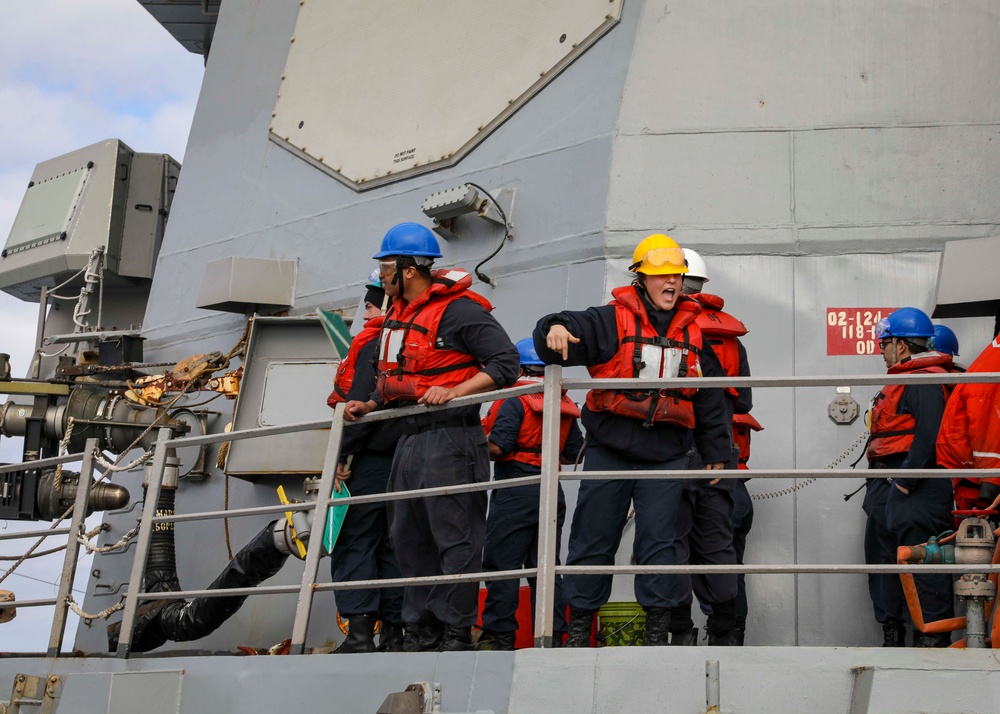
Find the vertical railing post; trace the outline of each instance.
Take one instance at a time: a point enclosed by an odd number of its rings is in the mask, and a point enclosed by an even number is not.
[[[313,514],[312,526],[293,625],[290,649],[291,654],[304,654],[306,638],[314,595],[314,588],[320,558],[323,551],[323,543],[328,511],[328,500],[332,496],[333,488],[343,435],[345,403],[339,403],[335,409],[315,507]]]
[[[556,558],[559,546],[557,542],[557,514],[560,461],[559,447],[560,425],[560,404],[562,393],[562,368],[558,365],[548,365],[545,370],[544,385],[544,401],[542,423],[541,470],[536,588],[536,603],[534,641],[536,647],[548,648],[552,646]]]
[[[58,657],[62,646],[69,609],[67,599],[70,595],[75,577],[79,549],[78,536],[84,532],[83,525],[86,519],[88,502],[94,468],[95,455],[99,442],[95,437],[86,440],[72,516],[60,582],[56,602],[47,655],[49,657]]]
[[[37,322],[35,346],[35,352],[30,367],[30,374],[33,379],[39,379],[41,371],[41,362],[42,358],[41,353],[42,343],[44,336],[46,316],[46,312],[49,290],[44,286],[40,288],[39,307]]]
[[[131,642],[139,603],[137,595],[142,589],[146,563],[154,528],[151,521],[155,516],[165,468],[168,449],[166,443],[174,435],[170,428],[159,428],[154,448],[154,453],[145,490],[144,503],[128,587],[116,655],[120,658],[128,658],[131,648]]]

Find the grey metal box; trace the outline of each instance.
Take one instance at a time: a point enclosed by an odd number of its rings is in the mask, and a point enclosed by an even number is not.
[[[277,309],[291,307],[294,303],[297,262],[292,260],[265,259],[233,256],[213,261],[207,265],[196,305],[200,308],[239,313],[248,313],[256,309]]]

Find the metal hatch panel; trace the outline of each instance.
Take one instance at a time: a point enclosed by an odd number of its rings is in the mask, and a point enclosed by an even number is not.
[[[270,128],[272,140],[359,191],[456,163],[620,20],[622,0],[498,0],[490,3],[459,0],[401,3],[384,0],[351,0],[337,3],[301,2]]]
[[[247,345],[244,371],[236,404],[233,425],[235,430],[332,419],[332,413],[326,402],[339,363],[339,359],[317,316],[297,317],[255,317]],[[318,430],[255,438],[231,442],[225,468],[228,475],[254,481],[261,477],[280,475],[319,475],[322,470],[330,431]]]

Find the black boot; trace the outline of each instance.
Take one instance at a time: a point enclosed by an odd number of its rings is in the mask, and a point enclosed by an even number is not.
[[[471,628],[446,625],[443,630],[443,636],[437,651],[471,651],[475,649],[471,636]],[[497,633],[498,638],[502,633]]]
[[[375,651],[374,636],[374,618],[367,615],[348,615],[349,631],[346,639],[333,653],[366,653]]]
[[[515,648],[516,632],[510,631],[512,632],[495,632],[494,634],[492,650],[494,651],[513,651]]]
[[[671,619],[671,612],[669,608],[655,607],[645,607],[646,619],[645,630],[643,642],[643,646],[665,646],[669,644],[669,631]]]
[[[707,619],[706,628],[708,635],[708,645],[713,646],[739,646],[741,640],[740,633],[735,614],[735,599],[721,603],[712,604],[713,614]]]
[[[566,632],[554,632],[552,642],[552,648],[563,648],[566,636]]]
[[[883,647],[905,647],[906,629],[905,625],[902,621],[896,620],[887,620],[882,626],[884,636]]]
[[[420,652],[421,627],[418,623],[405,623],[404,628],[402,652]]]
[[[404,635],[402,623],[390,623],[383,620],[381,626],[379,638],[379,643],[377,647],[377,652],[399,652],[404,651]]]
[[[593,629],[593,625],[594,611],[578,609],[571,607],[569,608],[568,631],[568,638],[564,647],[573,648],[585,648],[590,647],[591,637]]]
[[[696,646],[698,631],[695,627],[691,616],[691,603],[670,607],[670,629],[671,637],[670,644],[680,646]]]
[[[738,646],[744,646],[746,623],[745,619],[737,622],[738,642]]]
[[[677,646],[697,646],[698,628],[691,628],[682,632],[674,631],[671,634],[670,645]]]
[[[738,646],[741,644],[740,639],[740,633],[738,629],[735,628],[719,632],[708,631],[708,644],[711,646]]]
[[[951,642],[951,633],[921,633],[915,633],[913,641],[913,647],[946,648],[950,646]]]
[[[441,623],[436,621],[430,624],[421,623],[419,627],[419,647],[418,651],[424,652],[429,651],[439,651],[445,631],[445,626]]]

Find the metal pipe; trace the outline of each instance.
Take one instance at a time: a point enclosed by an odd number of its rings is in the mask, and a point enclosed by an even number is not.
[[[529,385],[452,399],[444,406],[431,407],[416,405],[401,408],[376,411],[365,415],[354,422],[345,422],[344,427],[350,427],[354,425],[389,420],[407,416],[445,411],[463,406],[479,406],[486,401],[511,398],[519,395],[542,392],[542,385]],[[202,436],[180,437],[170,441],[170,446],[181,447],[208,444],[224,441],[235,441],[312,430],[330,429],[331,424],[330,420],[323,420],[264,427],[258,427]]]
[[[561,366],[550,365],[545,368],[543,409],[539,499],[539,525],[537,551],[536,605],[535,612],[534,643],[536,647],[547,648],[553,646],[555,565],[557,556],[557,514],[560,460],[559,448],[560,436]]]
[[[706,714],[717,714],[720,710],[721,701],[720,694],[720,664],[718,660],[706,660]]]
[[[976,372],[971,373],[840,375],[797,377],[716,377],[653,379],[624,379],[616,378],[598,379],[588,378],[566,379],[563,386],[567,389],[588,389],[645,390],[667,388],[780,387],[877,386],[889,384],[941,384],[1000,383],[1000,372]]]
[[[844,574],[890,574],[911,573],[921,575],[963,573],[1000,573],[1000,566],[995,565],[943,564],[872,565],[866,564],[792,564],[750,565],[632,565],[610,566],[597,565],[557,566],[556,573],[566,576],[607,574],[618,575],[707,574],[819,574],[823,573]]]
[[[83,452],[77,452],[75,453],[24,462],[13,464],[0,465],[0,474],[19,472],[28,469],[41,469],[67,463],[80,461],[83,457]]]
[[[827,479],[862,478],[904,478],[931,479],[977,478],[1000,477],[1000,469],[926,469],[922,470],[884,469],[862,471],[825,469],[753,469],[753,479],[806,478]],[[563,480],[647,479],[704,480],[704,471],[650,470],[622,472],[608,471],[566,472],[559,477]],[[736,471],[723,471],[721,478],[746,478]]]
[[[16,532],[0,533],[0,541],[40,537],[43,538],[56,535],[64,535],[69,533],[71,529],[68,526],[63,528],[48,529],[29,531],[20,531]]]
[[[336,499],[336,506],[344,505],[378,503],[417,497],[423,497],[491,489],[500,489],[539,484],[541,477],[537,475],[502,480],[498,482],[490,482],[486,484],[472,484],[460,486],[440,487],[429,489],[401,491],[390,494],[374,494]],[[172,517],[158,516],[153,519],[154,523],[170,521],[175,522],[192,521],[274,514],[289,511],[306,511],[316,507],[313,502],[287,504],[227,510],[218,510],[176,515]],[[335,499],[326,499],[329,504],[333,504]]]
[[[139,337],[142,331],[135,329],[130,330],[104,331],[85,332],[47,336],[42,340],[42,344],[48,346],[48,345],[72,343],[87,341],[89,342],[127,337]]]
[[[70,529],[57,596],[57,601],[52,625],[47,653],[47,657],[58,657],[61,650],[69,608],[67,599],[70,594],[75,577],[79,551],[79,542],[72,536],[83,533],[93,476],[95,456],[98,446],[98,441],[95,437],[85,441],[84,453],[71,520]]]
[[[446,582],[473,582],[516,579],[534,577],[538,571],[534,568],[503,571],[493,571],[486,573],[471,573],[442,576],[426,576],[410,578],[377,579],[353,581],[315,583],[313,587],[315,592],[322,592],[422,585],[430,585]],[[265,595],[277,595],[295,593],[300,590],[300,585],[275,585],[226,589],[203,590],[183,590],[164,592],[141,592],[136,595],[141,600],[182,600],[190,598],[214,598],[234,596]]]
[[[38,607],[55,605],[58,601],[54,598],[49,598],[45,599],[9,601],[0,602],[0,609],[7,609],[27,607]]]
[[[126,659],[130,656],[132,638],[139,601],[137,594],[141,591],[147,557],[150,547],[151,537],[156,525],[152,521],[156,511],[168,450],[167,444],[173,431],[167,427],[158,430],[153,460],[149,472],[144,505],[126,597],[116,657]]]
[[[334,481],[339,458],[343,434],[345,403],[340,403],[335,407],[322,474],[318,488],[318,492],[322,497],[316,499],[313,517],[314,531],[320,536],[313,538],[313,547],[308,548],[303,571],[298,601],[291,635],[290,654],[303,654],[310,616],[319,561],[323,552],[322,541],[330,502],[326,496],[333,493]]]
[[[30,373],[33,379],[39,379],[41,367],[41,350],[45,324],[48,295],[48,289],[44,286],[40,288],[39,311],[36,330],[35,350],[33,359],[30,366]]]
[[[967,643],[967,648],[986,648],[986,628],[985,603],[983,599],[977,598],[968,598],[966,601],[966,622],[965,631]]]

